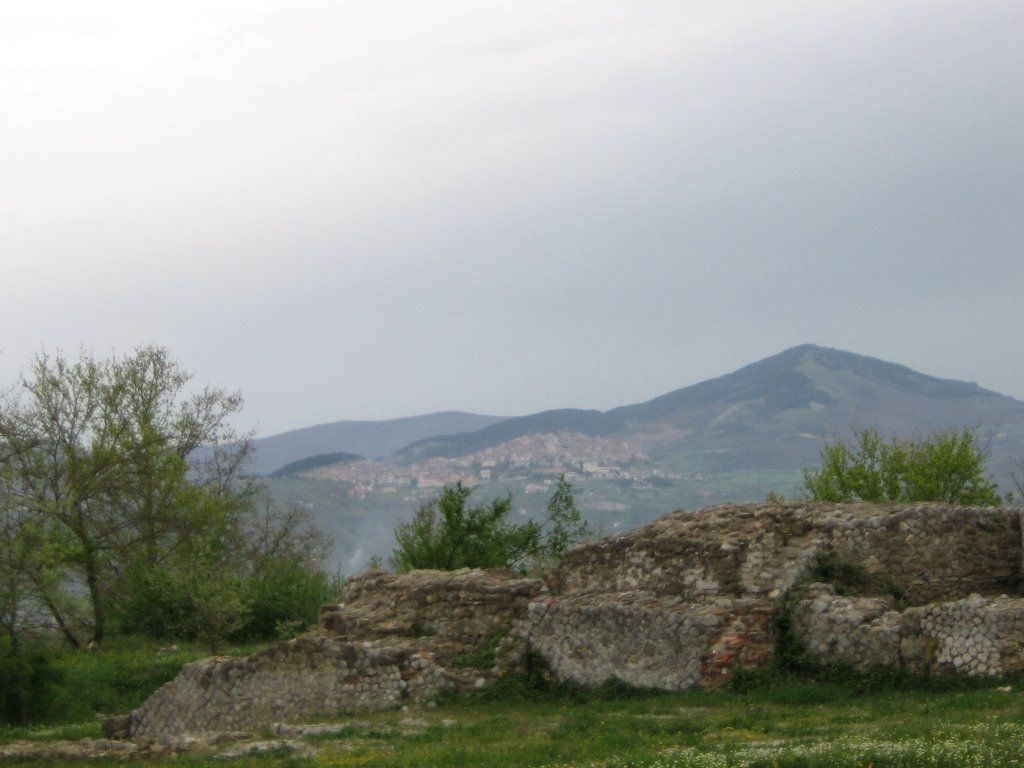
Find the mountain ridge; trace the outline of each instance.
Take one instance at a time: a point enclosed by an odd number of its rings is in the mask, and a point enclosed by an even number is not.
[[[413,442],[444,432],[473,431],[501,421],[508,417],[475,414],[462,411],[440,411],[427,414],[387,420],[347,420],[310,426],[252,440],[253,460],[251,469],[255,474],[268,475],[290,464],[324,454],[349,453],[370,458],[382,458]]]
[[[671,435],[671,428],[685,430],[690,437],[697,431],[707,438],[736,438],[742,434],[763,432],[763,426],[784,417],[805,424],[795,432],[841,431],[853,425],[905,430],[975,426],[972,407],[960,407],[970,399],[988,400],[994,407],[1019,408],[1024,417],[1024,403],[970,382],[928,376],[900,364],[812,344],[802,344],[724,375],[684,387],[643,402],[602,411],[562,409],[510,418],[474,432],[426,438],[397,451],[392,458],[401,464],[436,457],[452,458],[488,448],[514,438],[545,432],[573,431],[590,436],[625,436],[636,432]],[[879,415],[873,419],[866,413],[865,402],[874,399]],[[932,405],[939,401],[949,401],[943,409],[928,409],[917,399],[924,398]],[[642,440],[648,449],[659,442],[658,437]],[[859,424],[859,420],[886,423]]]
[[[254,440],[256,474],[270,474],[290,464],[330,453],[353,453],[373,459],[409,463],[436,457],[449,458],[470,454],[531,434],[569,432],[598,437],[643,433],[665,433],[668,428],[734,438],[741,433],[762,431],[755,422],[766,423],[789,411],[807,409],[833,412],[805,414],[806,430],[841,431],[851,425],[885,427],[901,432],[911,428],[933,430],[953,422],[962,427],[976,427],[968,410],[949,405],[938,418],[916,403],[898,410],[910,419],[887,415],[885,425],[860,421],[874,421],[861,401],[875,397],[884,387],[887,402],[917,398],[954,401],[980,397],[1009,408],[1024,403],[971,382],[933,377],[897,363],[814,344],[801,344],[723,375],[683,387],[642,402],[602,411],[570,408],[554,409],[522,416],[504,417],[449,411],[382,421],[344,421],[316,425]],[[876,410],[892,410],[891,406],[876,403]],[[647,448],[659,439],[642,439]]]

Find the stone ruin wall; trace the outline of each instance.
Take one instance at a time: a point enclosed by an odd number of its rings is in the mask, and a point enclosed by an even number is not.
[[[910,602],[918,604],[967,596],[974,593],[986,595],[1021,592],[1022,552],[1020,509],[964,508],[932,504],[880,506],[858,505],[848,520],[834,514],[826,516],[822,522],[828,532],[826,546],[842,560],[860,566],[870,573],[885,575],[902,589]]]
[[[278,722],[297,721],[361,710],[380,710],[431,699],[444,689],[481,685],[487,676],[475,670],[468,672],[451,664],[460,655],[473,650],[483,639],[506,631],[527,612],[527,603],[542,590],[541,580],[520,578],[509,573],[462,570],[457,572],[421,571],[399,577],[377,571],[348,581],[341,606],[325,606],[321,613],[322,632],[273,646],[246,658],[219,657],[192,663],[127,717],[127,723],[117,719],[108,727],[137,740],[164,739],[182,734],[199,735],[225,731],[250,731]]]
[[[736,668],[766,664],[775,653],[774,620],[780,610],[789,609],[793,627],[811,655],[824,662],[905,667],[918,672],[992,675],[1024,669],[1024,600],[1020,600],[1022,546],[1019,510],[953,508],[940,505],[811,505],[770,503],[713,507],[693,513],[675,512],[635,531],[572,550],[543,581],[493,571],[417,572],[397,577],[377,571],[348,581],[341,605],[324,607],[321,634],[298,639],[241,660],[216,659],[192,664],[128,718],[132,738],[157,738],[168,733],[249,730],[275,722],[428,700],[445,688],[478,686],[509,669],[528,652],[541,656],[556,678],[591,686],[613,679],[629,685],[671,690],[722,684]],[[913,606],[900,612],[891,596],[842,597],[830,586],[804,584],[819,553],[827,553],[889,580],[905,592]],[[506,635],[492,671],[466,670],[454,662],[496,635]]]
[[[964,508],[933,504],[788,504],[714,506],[694,513],[675,512],[634,531],[570,551],[546,581],[555,593],[609,593],[640,590],[698,600],[731,594],[777,599],[801,579],[818,552],[831,551],[841,559],[895,580],[914,602],[926,602],[974,593],[991,594],[1020,590],[1022,562],[1020,512],[1014,509]]]
[[[509,627],[525,613],[527,603],[536,597],[544,586],[540,579],[522,578],[513,572],[460,570],[455,572],[425,571],[395,576],[379,570],[348,580],[339,606],[324,606],[320,619],[322,629],[331,635],[356,639],[398,637],[434,637],[433,651],[451,656],[471,651],[480,641],[497,633],[506,633]]]
[[[901,589],[912,604],[984,595],[1015,595],[1020,593],[1022,548],[1019,510],[969,509],[930,504],[904,505],[829,505],[767,504],[713,507],[694,514],[677,512],[630,533],[571,551],[547,580],[552,592],[544,603],[532,605],[528,637],[560,677],[582,684],[609,677],[633,685],[673,689],[721,684],[735,667],[755,667],[773,658],[775,646],[773,618],[822,553],[876,575]],[[830,603],[814,614],[801,602],[792,612],[803,619],[793,622],[796,633],[818,660],[860,666],[902,666],[925,673],[995,674],[1017,670],[1024,640],[1010,618],[1018,611],[1012,598],[1004,597],[1001,610],[978,616],[960,602],[898,612],[892,597],[846,599],[833,595]],[[639,595],[647,598],[643,614],[632,618]],[[977,649],[994,645],[1004,649],[996,660],[992,652]],[[656,636],[659,652],[651,653],[650,636]]]
[[[962,599],[897,610],[892,598],[853,598],[837,596],[831,584],[811,584],[803,598],[795,601],[790,610],[793,627],[811,657],[821,663],[839,663],[863,670],[878,666],[907,669],[918,674],[958,674],[973,677],[993,676],[1024,672],[1024,599],[1006,595],[983,597],[977,593]]]
[[[724,612],[709,606],[697,608],[676,598],[623,594],[596,601],[581,596],[531,603],[525,634],[533,651],[545,659],[559,678],[587,686],[598,686],[611,678],[641,688],[689,688],[701,678],[702,656],[712,637],[721,629]]]
[[[697,685],[713,685],[722,681],[734,665],[753,667],[771,657],[774,651],[771,618],[775,609],[765,601],[752,599],[718,599],[703,603],[687,602],[675,597],[657,597],[647,593],[624,592],[619,594],[554,597],[530,604],[528,618],[519,628],[527,648],[541,656],[558,679],[584,686],[595,686],[613,680],[635,687],[678,691]]]
[[[219,657],[188,664],[173,681],[164,686],[129,716],[126,732],[134,740],[158,739],[185,734],[199,736],[219,732],[252,731],[276,722],[293,722],[359,710],[378,710],[397,706],[404,701],[419,701],[436,695],[439,690],[452,685],[442,668],[435,664],[429,654],[422,654],[410,647],[398,648],[378,643],[348,643],[337,638],[312,636],[289,641],[246,658]]]

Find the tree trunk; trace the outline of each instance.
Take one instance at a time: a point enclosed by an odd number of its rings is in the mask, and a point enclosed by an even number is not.
[[[48,597],[44,595],[43,600],[47,608],[56,622],[64,638],[73,649],[81,649],[81,643],[65,620],[62,613],[53,601]]]
[[[94,627],[91,642],[97,645],[103,640],[105,633],[105,622],[101,591],[99,587],[99,578],[94,560],[90,557],[86,564],[87,584],[93,611]]]

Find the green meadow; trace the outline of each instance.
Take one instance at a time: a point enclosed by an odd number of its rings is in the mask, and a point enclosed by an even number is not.
[[[1024,681],[1009,679],[995,681],[925,680],[889,675],[857,675],[833,672],[823,679],[767,673],[740,678],[729,690],[658,694],[612,688],[594,691],[561,688],[538,680],[510,679],[474,696],[454,696],[423,707],[334,718],[324,733],[295,736],[255,734],[256,742],[230,741],[163,758],[47,760],[46,765],[207,765],[224,751],[262,750],[232,758],[225,765],[252,766],[385,766],[425,768],[561,766],[679,768],[686,766],[772,767],[855,766],[1024,766]],[[198,649],[163,649],[133,645],[57,658],[53,669],[54,707],[44,720],[28,726],[0,729],[0,744],[24,739],[39,742],[101,738],[99,713],[130,710],[175,673],[180,664],[202,654]]]

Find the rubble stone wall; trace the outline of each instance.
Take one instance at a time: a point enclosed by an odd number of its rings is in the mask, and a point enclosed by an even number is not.
[[[246,658],[213,658],[186,665],[175,679],[161,688],[130,716],[128,731],[133,740],[159,739],[182,734],[199,735],[227,731],[249,731],[280,721],[301,721],[308,718],[364,709],[377,710],[396,706],[404,700],[418,701],[451,684],[440,667],[433,663],[429,655],[417,653],[413,648],[400,649],[373,643],[352,643],[335,638],[310,636],[283,643]]]
[[[474,647],[481,639],[508,631],[513,623],[525,617],[528,603],[545,587],[540,579],[522,578],[511,572],[463,569],[451,572],[423,570],[397,576],[378,570],[350,579],[346,584],[341,604],[325,606],[321,611],[320,622],[323,630],[335,636],[352,638],[419,637],[430,636],[444,639],[448,653],[461,653]]]
[[[891,597],[837,597],[833,586],[817,582],[807,588],[805,597],[790,606],[791,628],[810,656],[818,662],[844,664],[860,669],[876,666],[899,666],[901,658],[901,615],[896,610],[896,600]]]
[[[251,730],[271,723],[360,710],[377,710],[429,699],[445,688],[474,686],[487,678],[480,671],[452,668],[452,662],[488,638],[509,633],[516,622],[526,617],[528,602],[544,588],[541,580],[521,578],[511,573],[465,569],[457,572],[420,571],[398,576],[376,571],[348,580],[343,595],[344,604],[324,606],[321,612],[322,633],[283,643],[246,658],[215,658],[187,665],[176,679],[159,690],[129,717],[128,732],[133,739],[151,739],[186,733],[195,735],[228,730]]]
[[[791,609],[792,627],[810,655],[819,662],[847,664],[862,669],[878,666],[901,667],[923,674],[960,674],[974,677],[993,676],[1024,671],[1024,598],[1006,596],[986,597],[975,594],[964,599],[937,603],[897,611],[891,598],[850,598],[836,596],[833,588],[825,583],[809,586],[807,596],[794,603]]]
[[[857,564],[869,572],[883,574],[900,587],[913,604],[968,596],[973,593],[995,595],[1020,591],[1022,562],[1020,511],[1015,509],[963,508],[932,504],[866,507],[845,519],[834,513],[821,521],[828,531],[827,544],[841,559]]]
[[[251,729],[274,722],[424,700],[446,687],[482,685],[531,651],[544,659],[556,677],[588,686],[614,679],[633,686],[674,690],[722,684],[735,668],[763,665],[775,652],[774,618],[785,609],[810,653],[821,660],[860,666],[902,666],[922,672],[991,675],[1024,669],[1024,598],[1020,598],[1022,557],[1020,510],[956,508],[931,504],[901,505],[768,503],[713,507],[693,513],[678,511],[626,534],[573,549],[543,581],[500,571],[415,572],[398,576],[377,572],[349,580],[340,604],[323,608],[321,632],[242,659],[215,659],[191,665],[131,715],[129,731],[134,738],[157,738],[162,734]],[[829,585],[804,585],[823,552],[875,574],[902,589],[913,606],[899,613],[891,596],[841,597]],[[491,670],[465,670],[459,659],[499,637],[504,637]]]
[[[692,513],[678,511],[628,533],[570,551],[547,581],[553,593],[610,593],[641,590],[697,601],[723,595],[780,597],[802,578],[818,552],[830,551],[872,573],[883,575],[902,588],[914,603],[977,594],[995,594],[1020,591],[1022,562],[1020,511],[1015,509],[966,508],[935,504],[770,504],[722,505]]]
[[[596,686],[613,679],[635,687],[679,690],[695,685],[701,677],[704,654],[711,638],[722,625],[726,611],[705,605],[683,602],[679,598],[629,595],[606,599],[595,599],[586,595],[531,603],[526,631],[531,650],[541,655],[560,679],[586,686]]]

